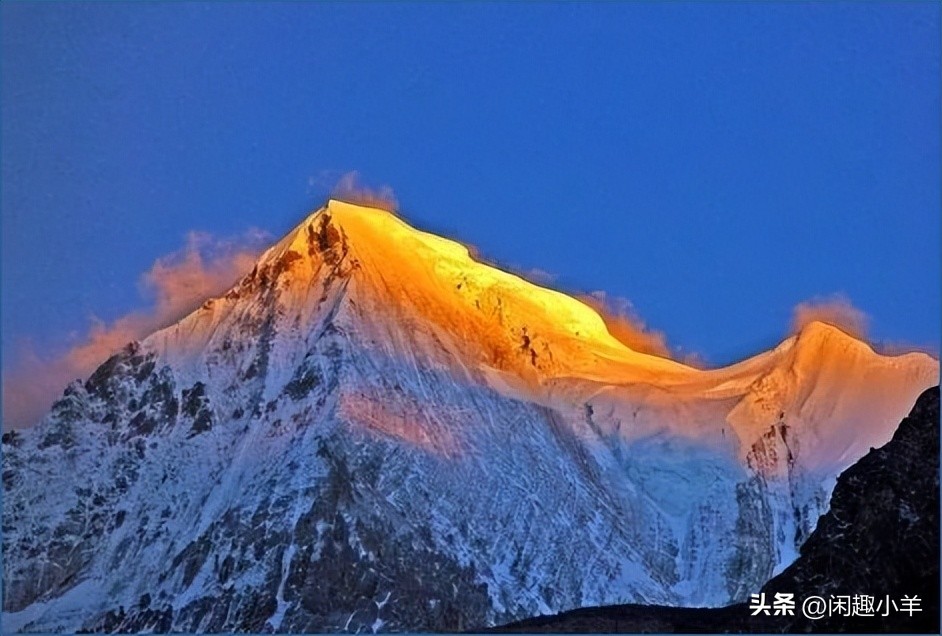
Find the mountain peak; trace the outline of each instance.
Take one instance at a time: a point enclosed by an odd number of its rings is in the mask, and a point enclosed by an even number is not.
[[[607,384],[645,383],[675,388],[721,382],[717,393],[736,392],[775,359],[763,357],[705,374],[675,361],[638,352],[614,338],[595,309],[568,295],[533,283],[511,273],[475,260],[467,247],[459,242],[417,229],[389,210],[330,198],[261,256],[254,271],[225,296],[235,304],[260,283],[277,291],[282,310],[292,314],[295,326],[303,329],[316,310],[311,305],[325,299],[332,281],[343,280],[342,292],[351,329],[371,332],[375,341],[389,340],[390,331],[407,333],[393,338],[404,351],[428,350],[428,343],[413,342],[416,333],[432,332],[444,350],[435,355],[445,365],[458,358],[466,368],[481,369],[498,386],[524,387],[567,376]],[[925,376],[937,372],[938,363],[932,359],[886,358],[875,353],[869,345],[831,324],[813,320],[775,350],[790,357],[792,370],[812,376],[824,368],[851,373],[892,359],[892,366],[911,366]],[[218,322],[212,316],[221,312],[211,302],[166,332],[180,335],[169,348],[198,351]]]
[[[561,292],[540,286],[492,265],[475,260],[466,246],[459,242],[417,229],[393,213],[377,208],[332,199],[311,215],[261,258],[263,262],[283,258],[290,252],[315,256],[337,245],[355,269],[359,292],[383,293],[392,304],[408,303],[427,319],[449,328],[467,324],[471,312],[508,326],[514,325],[522,340],[540,338],[545,340],[578,339],[584,344],[595,343],[613,355],[638,355],[610,335],[601,316],[591,307]],[[442,324],[446,314],[450,323]]]
[[[308,215],[284,237],[261,256],[259,264],[280,260],[290,252],[300,255],[312,256],[330,251],[339,242],[348,250],[352,248],[359,254],[378,253],[389,255],[395,252],[406,254],[409,249],[418,248],[424,257],[446,257],[454,259],[470,259],[468,249],[461,244],[417,229],[409,225],[395,214],[385,209],[330,198],[324,205]],[[393,262],[385,262],[384,269],[393,266]]]
[[[876,355],[873,349],[867,341],[838,326],[823,321],[813,320],[802,326],[796,334],[794,343],[795,349],[805,356],[823,357],[827,356],[854,357],[862,355]]]
[[[225,294],[103,364],[88,381],[72,388],[26,440],[5,439],[5,465],[4,550],[5,610],[30,631],[339,631],[348,630],[452,631],[579,604],[634,600],[708,606],[743,597],[792,559],[822,511],[837,473],[887,438],[920,391],[938,381],[938,363],[876,355],[868,346],[827,325],[813,323],[772,351],[726,369],[700,370],[634,351],[611,336],[600,316],[583,302],[475,260],[464,245],[411,227],[385,210],[331,199],[263,254],[254,269]],[[441,597],[442,588],[467,601],[463,617]],[[368,579],[333,576],[338,572],[368,572]]]
[[[819,320],[813,320],[808,322],[799,329],[798,334],[799,339],[806,341],[813,341],[818,342],[826,340],[836,340],[844,342],[854,342],[866,344],[860,337],[837,325]]]
[[[898,365],[906,364],[930,372],[938,367],[938,361],[924,352],[913,352],[897,355],[887,355],[876,351],[868,341],[850,333],[841,327],[826,322],[814,320],[804,325],[795,336],[794,347],[798,359],[804,367],[819,368],[827,364],[859,365],[863,363],[878,363],[892,362]]]

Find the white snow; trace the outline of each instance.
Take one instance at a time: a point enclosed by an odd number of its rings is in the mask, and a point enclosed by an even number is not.
[[[65,594],[3,615],[4,632],[34,624],[78,630],[94,608],[132,607],[143,593],[168,598],[175,609],[220,590],[216,567],[228,554],[228,542],[214,543],[191,583],[183,588],[180,567],[158,584],[173,558],[234,514],[245,532],[257,529],[290,537],[280,560],[266,555],[249,563],[227,587],[245,591],[276,577],[276,608],[268,622],[276,632],[295,607],[284,596],[292,560],[304,546],[296,544],[294,529],[313,504],[316,487],[344,459],[354,502],[343,515],[380,516],[401,534],[423,530],[420,546],[475,572],[488,591],[490,620],[559,612],[575,606],[635,602],[681,605],[719,605],[731,602],[730,587],[749,593],[797,557],[796,529],[812,526],[825,507],[837,474],[890,436],[922,390],[938,382],[938,362],[924,355],[885,357],[832,327],[815,322],[771,351],[724,369],[704,371],[633,351],[608,334],[601,319],[587,305],[473,260],[463,245],[415,230],[388,213],[331,201],[263,255],[255,278],[247,277],[229,294],[141,343],[173,378],[177,393],[202,381],[215,419],[211,430],[191,437],[185,425],[150,435],[140,461],[127,445],[110,443],[104,404],[90,399],[91,416],[77,425],[77,452],[38,448],[42,426],[15,452],[32,475],[4,496],[5,548],[55,527],[77,503],[75,477],[113,495],[113,475],[122,461],[134,464],[137,476],[108,508],[126,512],[124,524],[91,544],[85,581]],[[373,601],[383,615],[370,624],[358,624],[352,604],[338,607],[345,617],[332,629],[409,629],[391,622],[398,592],[384,588],[385,598]],[[348,250],[333,262],[308,242],[309,229],[329,214]],[[6,579],[33,576],[42,565],[5,549]],[[331,533],[333,518],[315,521],[315,562]],[[381,559],[351,530],[348,541],[365,564]],[[739,534],[743,514],[765,533],[747,544]],[[729,566],[744,548],[756,571],[729,574]],[[298,377],[317,378],[302,397],[284,391]],[[128,378],[124,409],[144,392]],[[298,255],[275,281],[273,271],[290,251]],[[450,592],[434,589],[428,605]],[[318,454],[329,439],[331,458]]]

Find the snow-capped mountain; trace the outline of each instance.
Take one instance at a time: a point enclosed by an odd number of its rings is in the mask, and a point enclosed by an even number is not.
[[[727,368],[707,371],[633,351],[608,334],[601,316],[577,300],[473,260],[462,245],[412,228],[389,212],[331,201],[262,255],[253,271],[222,297],[106,361],[85,383],[74,382],[35,429],[4,436],[4,630],[361,631],[472,629],[586,605],[625,603],[710,606],[742,600],[791,562],[826,506],[836,476],[874,446],[884,445],[923,389],[938,383],[939,362],[921,353],[887,358],[832,326],[814,322],[770,351]]]

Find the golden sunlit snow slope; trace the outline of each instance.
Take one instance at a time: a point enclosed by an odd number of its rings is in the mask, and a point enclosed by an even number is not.
[[[331,200],[265,253],[250,278],[272,279],[279,289],[282,309],[302,330],[326,295],[330,279],[345,280],[338,311],[347,316],[363,346],[378,346],[390,354],[413,359],[417,366],[428,365],[473,377],[504,393],[564,409],[604,395],[612,421],[622,422],[625,410],[637,413],[640,402],[649,409],[649,425],[636,427],[635,434],[667,427],[689,434],[725,435],[725,428],[714,425],[719,415],[742,442],[742,455],[769,426],[780,424],[809,428],[817,450],[805,450],[806,462],[843,464],[865,446],[884,443],[921,391],[938,382],[939,362],[921,353],[886,357],[833,326],[813,322],[772,350],[725,368],[702,370],[633,350],[610,335],[602,318],[587,304],[473,259],[465,245],[413,228],[388,211]],[[239,303],[245,280],[230,293],[148,340],[159,350],[174,357],[198,353]]]
[[[398,318],[419,318],[424,325],[433,325],[464,348],[473,343],[480,363],[516,371],[526,376],[543,378],[570,375],[608,381],[649,381],[686,376],[695,370],[676,362],[633,351],[610,335],[601,317],[587,305],[563,293],[537,286],[515,275],[474,260],[465,245],[414,229],[392,213],[331,200],[326,209],[311,216],[301,227],[318,222],[322,215],[330,215],[332,225],[341,230],[357,263],[355,296],[362,301],[366,295],[379,302],[374,309],[385,314],[398,313]],[[270,257],[292,251],[303,253],[307,242],[306,230],[298,229],[275,248]],[[302,267],[296,273],[303,277],[306,273]]]

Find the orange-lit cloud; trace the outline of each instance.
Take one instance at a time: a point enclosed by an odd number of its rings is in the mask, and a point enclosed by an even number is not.
[[[108,324],[94,318],[85,339],[60,355],[43,355],[29,342],[23,342],[10,372],[3,375],[3,428],[31,426],[44,414],[69,382],[87,377],[102,362],[129,342],[141,339],[156,330],[175,322],[200,306],[206,298],[220,295],[251,269],[268,235],[262,232],[253,230],[238,238],[221,240],[204,233],[192,232],[187,236],[186,245],[179,251],[158,259],[141,278],[141,294],[151,301],[151,308],[131,312]]]
[[[832,296],[816,298],[799,304],[794,308],[791,329],[793,333],[797,333],[810,322],[817,321],[829,324],[858,339],[866,341],[869,323],[869,317],[861,310],[853,306],[850,299],[840,293]]]
[[[596,291],[589,295],[579,296],[579,300],[593,308],[603,319],[610,334],[628,347],[635,351],[671,359],[672,355],[665,336],[662,332],[648,329],[642,320],[638,317],[629,301],[623,298],[609,298],[604,292]]]
[[[358,171],[351,171],[342,175],[331,190],[330,196],[335,199],[385,210],[394,213],[398,207],[398,203],[391,187],[385,185],[375,189],[364,186]]]

